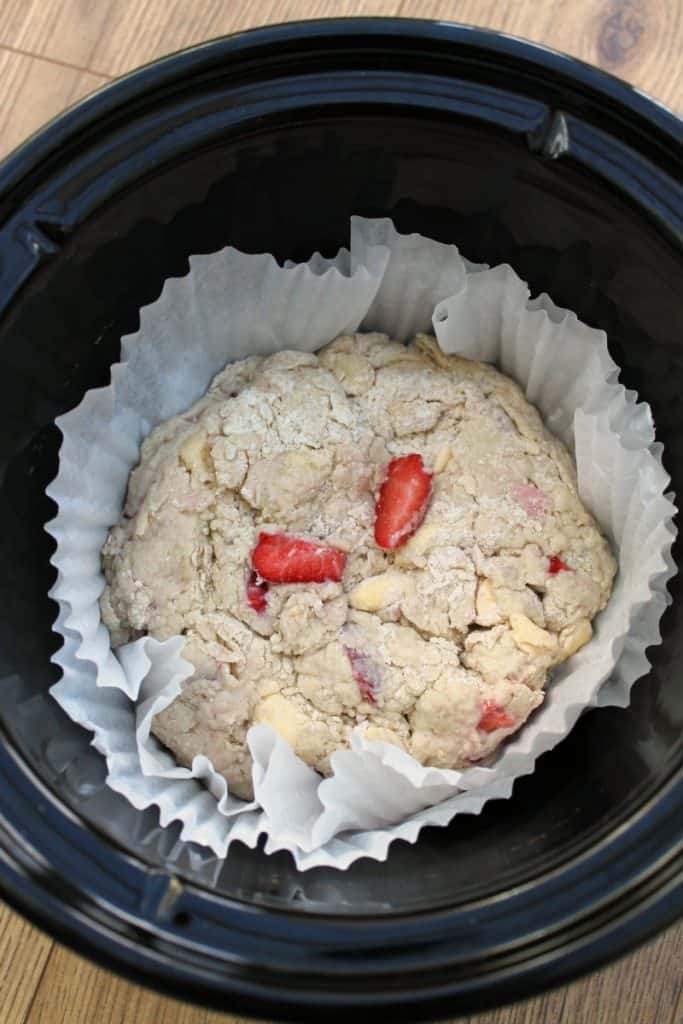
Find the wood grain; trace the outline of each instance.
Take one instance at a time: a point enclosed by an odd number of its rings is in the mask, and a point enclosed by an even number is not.
[[[168,999],[147,990],[121,982],[117,977],[96,967],[55,945],[33,1002],[27,1015],[21,1019],[22,1024],[87,1024],[126,1021],[155,1024],[225,1024],[230,1018]]]
[[[678,0],[525,0],[505,3],[500,0],[402,0],[400,15],[449,20],[489,27],[561,50],[624,78],[655,96],[662,102],[683,114],[683,63],[680,58],[683,39],[683,4]]]
[[[307,17],[311,18],[355,15],[397,14],[400,0],[284,0],[260,0],[248,3],[220,0],[171,0],[167,4],[156,0],[118,0],[114,3],[93,2],[88,4],[78,0],[5,0],[0,12],[0,43],[31,51],[46,57],[56,57],[103,74],[116,75],[173,50],[223,34],[256,26]]]
[[[117,0],[113,4],[98,0],[4,0],[0,5],[0,45],[102,75],[117,75],[168,52],[228,32],[301,17],[393,15],[442,19],[493,28],[555,47],[625,77],[677,109],[683,110],[683,63],[679,59],[683,28],[683,5],[677,0],[520,0],[506,3],[501,0],[253,0],[249,4],[233,0],[169,0]]]
[[[0,46],[0,94],[2,98],[0,105],[0,157],[11,150],[48,120],[107,81],[105,77],[43,60],[38,57],[11,52]]]
[[[639,950],[615,964],[573,984],[515,1006],[463,1019],[459,1024],[553,1024],[680,1024],[683,1019],[683,970],[681,966],[681,951],[683,940],[683,925],[679,925]]]
[[[112,77],[173,50],[229,32],[295,18],[364,15],[422,16],[490,27],[555,47],[618,74],[683,114],[683,0],[0,0],[0,157],[48,119]],[[238,1019],[187,1006],[129,984],[70,953],[0,905],[0,1024],[134,1024],[143,1020],[163,1024],[238,1024]],[[513,1007],[464,1019],[466,1024],[683,1024],[683,923],[630,956],[588,978]]]
[[[7,1024],[123,1024],[150,1021],[154,1024],[246,1024],[243,1019],[185,1005],[128,983],[63,949],[6,909],[0,908],[0,954],[3,966],[0,976],[0,1021]],[[461,1018],[459,1024],[648,1024],[680,1024],[683,1019],[683,970],[681,966],[683,924],[676,926],[633,954],[587,978],[531,1000],[487,1013]]]
[[[24,1021],[40,983],[53,946],[52,941],[0,903],[0,1020],[8,1024]]]
[[[674,109],[683,113],[683,62],[678,59],[683,39],[683,3],[679,0],[493,0],[253,0],[247,3],[240,0],[114,0],[0,0],[0,80],[3,84],[3,102],[0,111],[0,157],[51,115],[110,78],[174,50],[226,33],[270,23],[304,17],[394,15],[452,20],[497,29],[563,50],[628,79]],[[15,103],[20,91],[23,103]]]

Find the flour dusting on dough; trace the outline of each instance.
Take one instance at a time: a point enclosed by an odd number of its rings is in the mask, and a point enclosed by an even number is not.
[[[349,745],[351,731],[359,725],[369,738],[397,744],[426,765],[460,769],[490,756],[541,702],[550,671],[591,639],[591,621],[608,601],[616,566],[607,544],[578,497],[572,460],[513,382],[489,366],[442,354],[432,337],[419,336],[407,347],[376,333],[340,337],[315,355],[289,351],[227,365],[193,409],[159,426],[143,443],[140,463],[131,475],[124,513],[102,550],[107,585],[100,604],[115,646],[148,633],[160,640],[181,633],[186,639],[183,654],[196,670],[173,705],[154,719],[153,731],[186,767],[199,752],[208,756],[236,795],[251,797],[251,763],[244,739],[253,722],[268,722],[283,735],[302,759],[326,775],[333,751]],[[348,555],[342,583],[268,585],[266,602],[254,600],[251,554],[261,530],[283,532],[338,547]],[[389,461],[416,452],[434,477],[431,501],[422,525],[405,544],[390,553],[377,547],[373,535],[376,498]]]

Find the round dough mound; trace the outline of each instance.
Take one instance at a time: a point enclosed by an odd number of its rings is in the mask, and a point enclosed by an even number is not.
[[[102,552],[107,585],[100,604],[115,645],[148,634],[160,639],[181,633],[195,672],[173,704],[154,719],[154,732],[184,766],[200,753],[207,755],[238,796],[252,796],[250,755],[245,741],[251,723],[270,722],[303,760],[326,775],[333,751],[348,746],[352,729],[359,726],[369,739],[395,743],[426,765],[459,769],[487,757],[540,705],[549,670],[591,639],[591,621],[609,597],[616,566],[607,544],[578,497],[572,460],[513,382],[489,366],[442,354],[433,338],[419,335],[408,347],[375,333],[339,337],[315,355],[285,351],[228,365],[201,400],[185,414],[160,425],[143,443],[140,464],[132,473],[122,521],[112,529]],[[261,529],[327,542],[349,553],[342,583],[269,585],[261,615],[246,602],[251,554]],[[376,497],[390,459],[417,452],[434,476],[432,498],[424,521],[409,541],[392,553],[378,549],[373,536]]]

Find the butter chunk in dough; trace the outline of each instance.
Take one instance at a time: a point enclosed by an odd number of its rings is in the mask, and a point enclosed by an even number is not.
[[[227,365],[195,407],[157,427],[142,445],[140,463],[131,475],[123,515],[103,546],[103,565],[107,584],[100,603],[114,646],[147,634],[163,639],[179,633],[185,637],[184,655],[195,667],[180,696],[154,720],[153,731],[184,766],[200,753],[209,757],[238,796],[252,796],[251,765],[245,737],[252,723],[269,722],[304,761],[326,775],[333,751],[349,746],[354,727],[369,739],[396,744],[426,765],[459,769],[490,757],[542,701],[553,668],[590,640],[592,620],[609,599],[616,566],[608,545],[578,496],[573,461],[514,383],[492,367],[441,353],[434,339],[421,334],[407,347],[375,333],[340,336],[316,354],[285,351]],[[348,558],[341,583],[264,585],[264,608],[247,601],[252,553],[261,531],[286,533],[339,547]],[[380,549],[374,541],[375,502],[390,460],[415,452],[434,479],[425,520],[407,542],[393,552]]]

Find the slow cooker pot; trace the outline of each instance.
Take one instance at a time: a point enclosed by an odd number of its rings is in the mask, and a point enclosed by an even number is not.
[[[104,785],[104,762],[47,694],[55,680],[51,544],[42,526],[55,512],[44,492],[56,471],[59,436],[53,419],[79,402],[84,390],[107,382],[122,336],[136,329],[139,307],[157,298],[165,278],[186,273],[189,256],[228,245],[296,259],[346,243],[349,215],[391,216],[399,228],[456,243],[472,261],[509,262],[532,286],[606,331],[624,382],[652,405],[673,489],[683,494],[683,209],[681,124],[673,115],[616,79],[553,52],[489,32],[423,21],[349,20],[291,24],[229,37],[167,58],[112,84],[43,129],[0,166],[0,773],[0,886],[7,901],[63,942],[140,982],[223,1009],[275,1018],[347,1020],[349,1010],[398,1020],[442,1016],[484,1008],[568,979],[626,950],[676,918],[683,908],[683,605],[678,577],[649,674],[638,683],[628,709],[592,709],[507,800],[489,803],[480,817],[459,817],[447,829],[424,831],[416,845],[395,844],[385,865],[361,860],[344,873],[322,868],[298,874],[290,858],[234,846],[225,862],[180,841],[177,827],[160,829],[156,812],[139,813]]]

